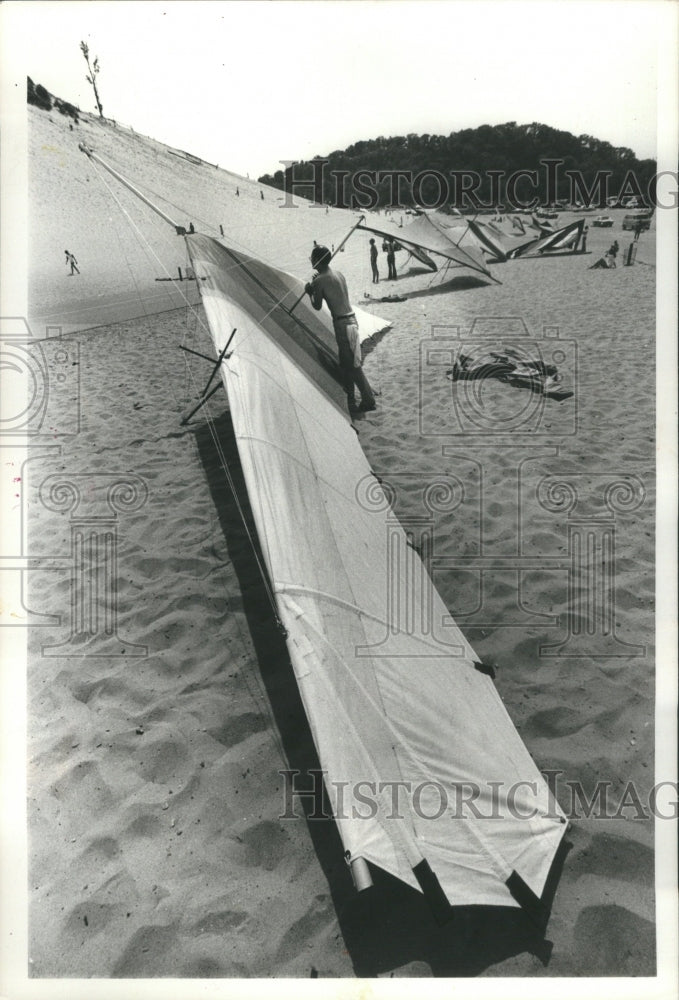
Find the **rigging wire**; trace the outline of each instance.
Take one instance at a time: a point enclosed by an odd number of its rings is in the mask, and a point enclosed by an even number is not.
[[[250,530],[227,459],[217,432],[215,420],[207,406],[204,406],[207,427],[218,457],[219,465],[223,472],[253,554],[263,585],[266,596],[271,606],[276,621],[280,624],[280,619],[276,602],[266,570],[262,563],[255,540]],[[272,738],[282,759],[287,762],[287,758],[266,692],[257,684],[257,695],[251,690],[246,674],[245,683],[253,699],[263,710],[272,724],[271,729]],[[165,266],[103,176],[97,171],[101,180],[141,243],[142,247],[149,250],[152,257],[167,274]],[[146,320],[157,313],[148,313],[143,295],[130,264],[128,256],[123,249],[126,265],[130,271],[137,295]],[[184,293],[180,290],[189,314],[196,317],[201,327],[206,328],[197,310]],[[198,383],[186,358],[186,371],[194,389],[198,391]],[[168,384],[178,410],[182,409],[174,386],[169,379]],[[240,623],[235,617],[236,624],[243,647],[248,648]],[[116,233],[122,249],[124,246],[116,225]]]
[[[259,251],[254,251],[250,245],[235,238],[232,226],[229,230],[229,241],[237,248],[251,256],[259,258],[277,269],[281,267],[281,261],[269,258]],[[135,179],[135,184],[140,190],[151,195],[159,201],[173,208],[183,216],[188,217],[190,213],[187,213],[183,206],[178,205],[162,193],[157,191],[147,184]],[[217,226],[200,215],[193,213],[190,217],[200,223],[205,230],[221,237]],[[270,222],[253,223],[249,220],[241,226],[249,231],[256,229],[270,229]],[[308,245],[308,241],[306,237],[296,242],[287,242],[288,249],[295,251],[301,251]],[[340,229],[340,223],[338,220],[337,231],[337,240],[346,233],[344,228]],[[329,243],[333,235],[333,228],[326,230]],[[119,165],[121,173],[124,169],[124,165]],[[290,262],[297,258],[289,258]],[[111,161],[116,162],[113,156]]]

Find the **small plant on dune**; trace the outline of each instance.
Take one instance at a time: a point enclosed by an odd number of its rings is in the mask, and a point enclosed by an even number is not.
[[[98,60],[95,56],[93,64],[90,64],[89,55],[89,48],[85,41],[81,41],[80,48],[86,61],[89,73],[86,77],[87,82],[91,84],[93,88],[96,102],[100,117],[103,119],[103,107],[100,101],[96,82],[96,78],[100,70]]]
[[[61,114],[71,117],[76,123],[79,123],[79,112],[77,108],[69,102],[60,100],[59,98],[55,98],[54,105]]]
[[[52,104],[51,98],[49,93],[41,84],[35,85],[30,77],[27,77],[27,102],[48,111],[51,110]]]

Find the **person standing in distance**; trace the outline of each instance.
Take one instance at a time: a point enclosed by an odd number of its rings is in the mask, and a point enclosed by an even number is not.
[[[395,262],[395,248],[393,240],[389,240],[387,243],[387,249],[386,249],[388,268],[388,280],[396,280],[397,276]]]
[[[362,361],[357,319],[350,305],[346,280],[340,272],[332,270],[329,266],[331,254],[327,247],[314,245],[310,259],[316,273],[312,281],[306,284],[305,290],[310,297],[313,308],[320,311],[325,300],[330,310],[338,349],[339,363],[350,410],[356,408],[354,393],[354,385],[358,388],[361,396],[361,402],[358,408],[362,412],[376,410],[375,396],[362,368]]]
[[[372,279],[373,283],[379,283],[378,256],[378,252],[374,237],[369,240],[370,246],[370,259],[372,274]]]

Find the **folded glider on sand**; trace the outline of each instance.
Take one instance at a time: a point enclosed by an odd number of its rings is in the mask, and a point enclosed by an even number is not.
[[[439,920],[447,917],[450,905],[485,904],[524,908],[542,924],[548,915],[540,898],[567,824],[564,816],[515,729],[491,679],[449,613],[390,506],[388,493],[373,474],[345,408],[331,322],[304,298],[291,310],[303,288],[303,283],[206,235],[186,234],[185,239],[220,365],[245,481],[273,595],[347,858],[359,888],[370,884],[368,861],[424,893]],[[232,352],[224,351],[235,328]]]

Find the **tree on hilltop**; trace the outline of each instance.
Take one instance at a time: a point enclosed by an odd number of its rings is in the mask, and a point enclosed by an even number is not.
[[[85,41],[81,41],[80,48],[86,61],[89,73],[86,77],[87,82],[93,86],[96,102],[100,117],[103,119],[103,107],[100,101],[96,82],[96,78],[100,69],[98,61],[98,57],[95,57],[93,64],[90,66],[89,55],[89,48]]]

